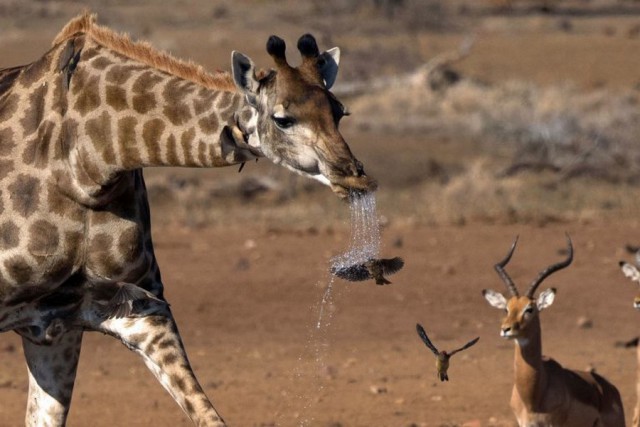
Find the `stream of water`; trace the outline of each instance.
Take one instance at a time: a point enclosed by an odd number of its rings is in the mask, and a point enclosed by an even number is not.
[[[351,232],[349,248],[343,253],[335,257],[331,261],[330,271],[336,271],[353,265],[362,263],[372,258],[378,258],[380,250],[380,228],[377,214],[375,193],[368,193],[352,192],[349,197],[351,218],[350,217]],[[323,320],[330,323],[330,319],[325,320],[325,308],[332,303],[332,295],[334,276],[330,274],[327,286],[320,304],[320,310],[316,328],[319,329],[323,326]]]
[[[328,270],[326,287],[319,305],[318,319],[315,326],[311,331],[306,347],[307,356],[300,356],[296,374],[299,379],[311,373],[313,382],[316,386],[310,388],[306,396],[297,396],[303,400],[298,408],[301,409],[299,426],[303,427],[311,425],[314,419],[304,413],[315,403],[317,398],[322,395],[327,374],[330,369],[327,362],[329,343],[328,333],[334,311],[334,286],[335,276],[329,272],[364,262],[372,258],[379,258],[380,246],[380,229],[376,207],[376,199],[374,193],[365,194],[353,192],[350,196],[350,224],[351,228],[349,246],[345,252],[332,258]]]

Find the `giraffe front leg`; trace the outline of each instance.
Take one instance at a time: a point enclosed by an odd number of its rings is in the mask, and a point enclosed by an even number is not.
[[[73,330],[67,332],[51,345],[42,345],[36,344],[24,337],[22,339],[23,347],[29,375],[29,389],[25,425],[29,427],[49,427],[65,425],[73,390],[80,352],[82,339],[82,331]]]
[[[222,427],[226,425],[205,394],[197,380],[190,364],[175,322],[168,308],[163,313],[140,317],[111,318],[102,322],[99,329],[111,335],[118,337],[126,346],[140,355],[147,366],[164,387],[183,410],[197,426]]]

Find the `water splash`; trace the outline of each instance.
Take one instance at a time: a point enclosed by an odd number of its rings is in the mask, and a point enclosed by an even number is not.
[[[331,268],[336,270],[364,262],[372,258],[378,258],[380,250],[380,228],[377,214],[375,193],[370,193],[350,192],[351,221],[351,233],[349,249],[344,253],[333,258]]]
[[[378,258],[380,250],[380,228],[377,214],[375,193],[365,193],[352,191],[349,196],[351,219],[351,228],[350,245],[346,252],[331,259],[330,271],[334,271],[367,261],[372,258]],[[331,305],[333,301],[332,295],[334,279],[333,275],[329,275],[329,280],[320,304],[319,317],[316,326],[317,330],[322,327],[325,314],[325,308]],[[324,326],[328,326],[329,318]]]
[[[318,318],[315,328],[311,328],[305,351],[306,357],[300,356],[295,371],[295,377],[299,382],[306,378],[316,385],[308,388],[306,394],[297,396],[299,415],[298,426],[305,427],[310,425],[316,420],[308,414],[310,408],[317,403],[316,397],[322,395],[326,375],[329,346],[329,329],[334,311],[334,300],[336,293],[333,286],[335,278],[330,271],[361,263],[373,258],[379,258],[380,246],[380,228],[377,215],[375,194],[371,193],[352,192],[349,197],[350,203],[350,221],[351,231],[348,249],[343,253],[331,259],[328,274],[327,284],[318,308]]]

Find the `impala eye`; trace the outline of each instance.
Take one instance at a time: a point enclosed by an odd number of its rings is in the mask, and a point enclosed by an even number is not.
[[[533,305],[532,307],[531,305],[527,307],[524,311],[525,314],[529,314],[533,313]]]
[[[294,118],[288,117],[282,117],[272,116],[272,118],[278,128],[283,129],[287,129],[291,127],[292,127],[295,122]]]

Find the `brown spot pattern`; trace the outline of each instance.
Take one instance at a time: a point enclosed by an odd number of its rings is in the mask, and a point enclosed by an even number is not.
[[[151,71],[146,71],[140,74],[132,86],[132,90],[134,94],[132,101],[134,109],[139,113],[144,114],[156,107],[157,103],[155,95],[152,91],[155,86],[162,80],[162,77]]]
[[[10,249],[16,247],[19,243],[19,229],[16,224],[10,221],[0,224],[0,250],[5,250]]]
[[[112,143],[111,126],[110,115],[104,110],[99,116],[93,119],[87,120],[85,130],[92,141],[97,152],[101,154],[104,162],[108,164],[115,164],[115,154]]]
[[[9,159],[10,160],[0,160],[0,181],[7,177],[9,173],[11,173],[14,169],[14,165],[13,161]]]
[[[192,153],[192,146],[194,142],[196,131],[192,128],[186,131],[182,134],[180,143],[184,153],[185,161],[185,166],[193,165],[195,162]]]
[[[35,255],[45,255],[52,254],[57,250],[60,243],[60,237],[57,228],[49,222],[44,220],[37,220],[29,228],[29,239],[28,250]]]
[[[59,137],[60,141],[58,144],[54,144],[54,151],[53,155],[54,159],[66,159],[70,151],[75,145],[77,138],[78,128],[78,124],[75,120],[67,118],[63,121]]]
[[[136,227],[129,227],[120,234],[118,241],[118,249],[125,259],[131,259],[136,258],[143,252],[143,241],[141,233],[141,230]]]
[[[37,61],[27,66],[24,70],[21,77],[21,84],[25,87],[30,87],[46,73],[50,67],[51,58],[51,54],[48,54],[43,57]]]
[[[90,63],[93,68],[100,70],[104,70],[108,67],[114,63],[111,60],[104,56],[98,56],[100,57],[95,57]]]
[[[13,136],[14,132],[11,128],[5,128],[0,131],[0,156],[6,156],[11,155],[11,153],[16,144],[13,140]]]
[[[47,87],[45,86],[38,86],[31,94],[27,102],[28,107],[25,110],[24,116],[20,121],[24,136],[29,136],[37,130],[42,120],[44,113],[44,106]]]
[[[218,120],[216,116],[212,114],[213,115],[200,119],[198,123],[203,133],[207,135],[212,135],[218,132],[219,125]]]
[[[107,104],[111,106],[115,111],[121,111],[128,108],[127,97],[125,90],[123,88],[116,86],[110,85],[106,87],[106,100]]]
[[[142,136],[148,152],[149,160],[153,165],[158,165],[160,162],[160,152],[159,148],[161,136],[164,130],[165,126],[162,120],[158,119],[153,119],[146,122],[143,127]]]
[[[198,143],[198,158],[201,165],[206,165],[208,164],[207,160],[207,145],[203,140],[199,140]]]
[[[213,110],[213,106],[215,102],[218,92],[208,91],[200,91],[200,96],[196,97],[193,102],[194,111],[196,115],[200,115],[205,113],[205,112]]]
[[[10,192],[14,211],[18,214],[24,217],[28,217],[35,212],[38,207],[40,194],[40,182],[35,178],[21,173],[12,184],[8,188]]]
[[[78,94],[74,107],[83,116],[96,109],[100,105],[99,88],[99,76],[84,76],[85,73],[82,73],[77,71],[74,77],[75,82],[74,89]],[[78,77],[83,76],[82,80]]]
[[[0,122],[4,122],[10,119],[14,115],[18,108],[19,97],[14,92],[8,95],[0,98]]]
[[[130,66],[122,65],[114,65],[110,67],[106,74],[106,81],[115,85],[121,86],[124,85],[131,76],[131,70]]]
[[[165,365],[169,365],[175,363],[178,359],[177,355],[176,355],[172,353],[167,353],[162,359],[162,363]],[[182,386],[184,386],[184,382],[182,382]]]
[[[83,218],[82,213],[77,204],[60,192],[60,190],[54,182],[49,182],[47,185],[47,203],[49,211],[53,213],[74,221],[82,221]]]
[[[22,159],[25,164],[33,165],[41,169],[46,167],[50,156],[49,152],[53,133],[55,129],[55,123],[51,121],[47,120],[39,127],[37,137],[27,142],[27,146],[23,153]]]
[[[141,165],[141,157],[139,149],[136,144],[136,138],[135,127],[138,121],[133,117],[125,117],[120,119],[117,124],[117,136],[118,146],[123,158],[122,160],[124,168],[132,168]]]
[[[22,256],[14,256],[14,257],[7,259],[4,264],[6,270],[9,276],[13,280],[18,283],[27,283],[31,277],[33,270]]]
[[[170,122],[175,125],[181,125],[187,122],[191,116],[190,108],[183,100],[187,89],[189,85],[182,80],[176,78],[172,78],[166,84],[163,91],[163,98],[166,100],[163,112]]]
[[[168,138],[167,143],[167,163],[170,165],[179,165],[179,161],[177,149],[177,141],[175,135],[171,134]]]

